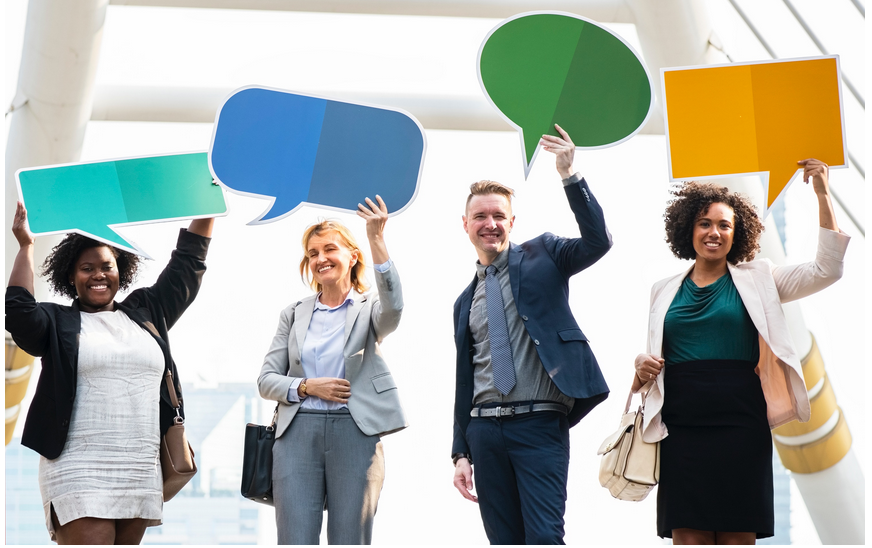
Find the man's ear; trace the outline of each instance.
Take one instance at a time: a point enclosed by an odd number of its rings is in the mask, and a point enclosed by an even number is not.
[[[468,235],[468,220],[466,216],[464,214],[462,217],[463,225],[464,232],[465,231]]]

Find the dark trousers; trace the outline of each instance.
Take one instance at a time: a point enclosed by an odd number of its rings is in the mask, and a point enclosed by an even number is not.
[[[480,510],[486,533],[491,544],[563,544],[565,510],[569,457],[569,426],[565,415],[559,412],[541,411],[505,418],[472,418],[466,434],[474,463],[474,482],[478,496]]]

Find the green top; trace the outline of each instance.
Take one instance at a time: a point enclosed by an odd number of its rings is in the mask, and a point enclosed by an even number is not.
[[[759,348],[758,333],[728,272],[712,284],[699,288],[689,276],[685,278],[666,314],[664,324],[663,356],[667,364],[672,364],[698,360],[738,360],[759,362]]]

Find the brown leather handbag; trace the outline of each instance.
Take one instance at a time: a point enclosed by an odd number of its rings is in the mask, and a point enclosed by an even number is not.
[[[167,431],[161,440],[161,450],[160,454],[163,477],[163,498],[164,502],[171,500],[193,477],[197,471],[193,450],[188,442],[185,434],[184,421],[180,414],[180,406],[173,382],[172,372],[168,369],[165,377],[172,405],[176,412],[174,423]]]

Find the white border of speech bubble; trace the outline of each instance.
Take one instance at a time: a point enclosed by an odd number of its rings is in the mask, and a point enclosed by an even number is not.
[[[130,243],[132,247],[123,246],[77,228],[34,233],[35,236],[76,233],[104,243],[110,246],[130,252],[148,259],[153,259],[137,243],[117,230],[124,227],[163,223],[184,220],[190,220],[217,217],[223,217],[229,214],[230,207],[225,199],[225,211],[219,214],[197,215],[113,224],[106,224],[106,226],[115,232],[124,240]],[[128,160],[204,153],[208,151],[198,150],[196,151],[176,152],[164,154],[153,154],[138,156],[133,156],[81,162],[75,162],[20,168],[15,173],[15,177],[18,199],[24,203],[19,174],[26,171],[34,171],[62,167],[113,162]]]
[[[488,101],[505,121],[519,133],[521,147],[521,157],[526,180],[532,167],[536,160],[542,145],[538,144],[528,165],[526,161],[525,147],[523,129],[505,115],[489,96],[481,77],[480,63],[483,50],[490,37],[500,28],[513,20],[534,15],[559,15],[574,18],[592,24],[614,36],[619,40],[633,53],[640,63],[648,79],[651,97],[646,116],[636,129],[624,138],[609,144],[583,147],[578,145],[576,149],[591,150],[608,148],[622,143],[634,137],[646,124],[651,116],[655,102],[655,87],[649,70],[643,58],[623,37],[594,20],[575,14],[567,12],[547,10],[543,11],[533,11],[517,14],[502,21],[489,31],[479,47],[476,59],[476,73],[482,91]]]
[[[241,87],[232,91],[222,102],[216,113],[208,154],[208,165],[214,179],[225,189],[236,194],[248,197],[269,200],[268,207],[256,218],[246,224],[251,225],[266,224],[279,221],[293,214],[303,206],[308,206],[345,213],[354,213],[358,210],[347,209],[304,201],[280,216],[267,220],[261,220],[272,208],[277,197],[233,189],[218,178],[212,166],[212,152],[219,119],[224,106],[229,99],[241,91],[249,89],[261,89],[331,101],[397,112],[410,118],[418,127],[422,136],[423,145],[416,183],[414,192],[410,200],[402,207],[388,214],[389,218],[405,211],[416,199],[420,189],[424,163],[427,147],[427,140],[425,131],[419,120],[403,109],[364,102],[352,101],[273,87],[253,84]]]

